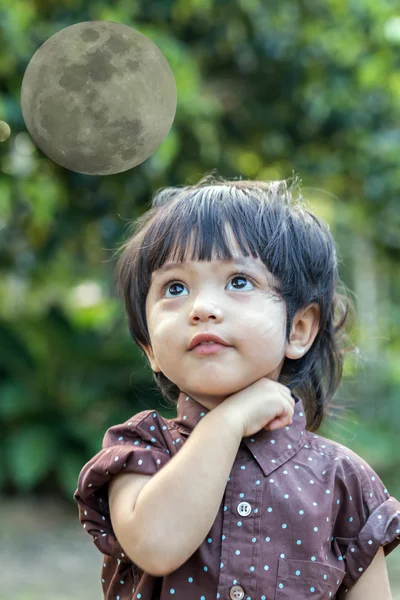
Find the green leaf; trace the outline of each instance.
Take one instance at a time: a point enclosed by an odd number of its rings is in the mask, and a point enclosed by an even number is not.
[[[35,365],[34,361],[27,345],[20,335],[17,334],[9,324],[7,324],[5,320],[0,320],[0,366],[4,366],[5,369],[10,372],[15,371],[15,373],[21,375],[22,372],[31,371]]]
[[[21,416],[29,410],[29,405],[31,401],[30,395],[27,389],[19,381],[10,381],[0,387],[0,418],[3,418],[6,423],[17,417]]]
[[[6,439],[5,446],[6,463],[8,467],[11,477],[18,489],[24,492],[30,490],[41,481],[50,470],[53,465],[58,464],[59,458],[57,454],[58,447],[57,432],[53,431],[44,425],[35,425],[31,424],[12,432]]]

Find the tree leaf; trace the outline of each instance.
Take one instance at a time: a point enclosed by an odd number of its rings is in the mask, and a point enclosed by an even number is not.
[[[35,487],[44,477],[50,470],[53,465],[58,463],[59,457],[57,456],[58,442],[56,437],[57,433],[44,425],[29,424],[22,428],[12,432],[6,439],[5,448],[6,461],[11,477],[18,489],[25,492]]]

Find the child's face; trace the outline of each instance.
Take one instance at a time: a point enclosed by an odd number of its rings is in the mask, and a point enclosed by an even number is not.
[[[297,332],[292,330],[293,344],[287,344],[285,339],[286,313],[284,302],[272,295],[267,270],[260,258],[245,257],[249,265],[235,264],[235,261],[187,261],[166,272],[161,270],[152,273],[152,280],[146,301],[146,314],[152,348],[144,348],[153,370],[160,371],[182,391],[211,409],[230,395],[248,386],[263,377],[278,379],[285,356],[296,359],[301,357],[311,345],[317,332],[311,332],[314,321],[310,313],[298,321]],[[196,333],[209,332],[222,337],[230,346],[210,355],[199,355],[188,349],[191,340]],[[231,246],[236,257],[242,253],[231,235]],[[163,275],[172,281],[163,290],[164,282]]]

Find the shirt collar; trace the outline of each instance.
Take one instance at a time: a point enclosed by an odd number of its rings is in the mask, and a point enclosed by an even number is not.
[[[265,476],[267,476],[295,455],[305,442],[304,434],[306,427],[306,420],[302,400],[292,392],[291,393],[295,401],[294,413],[291,425],[272,431],[261,430],[256,434],[242,439],[241,444],[247,447],[262,470]],[[189,435],[201,419],[209,410],[182,391],[178,396],[177,409],[177,417],[173,420],[176,426],[185,438]]]

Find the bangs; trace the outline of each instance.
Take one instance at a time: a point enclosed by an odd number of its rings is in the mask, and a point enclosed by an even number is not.
[[[162,266],[167,259],[179,262],[186,260],[202,261],[233,259],[234,253],[226,226],[230,227],[242,253],[246,256],[258,256],[250,231],[250,223],[255,221],[255,215],[246,213],[239,218],[235,206],[229,205],[229,211],[227,204],[220,201],[217,193],[203,189],[194,192],[183,201],[177,200],[167,215],[166,219],[159,220],[157,233],[150,228],[148,232],[149,237],[156,238],[152,252],[149,267],[152,272]]]
[[[161,268],[166,261],[182,263],[188,260],[193,261],[234,260],[237,256],[260,258],[271,273],[267,258],[269,244],[265,245],[266,219],[267,206],[259,202],[253,197],[251,201],[243,202],[243,193],[240,199],[233,194],[227,194],[232,188],[220,186],[209,186],[194,190],[183,197],[177,198],[169,205],[164,217],[156,219],[149,227],[143,240],[143,245],[147,251],[142,256],[142,267],[145,273],[151,273]],[[280,288],[275,280],[272,288],[277,294]],[[237,244],[237,248],[233,247],[232,240]],[[270,236],[276,240],[276,235]]]

